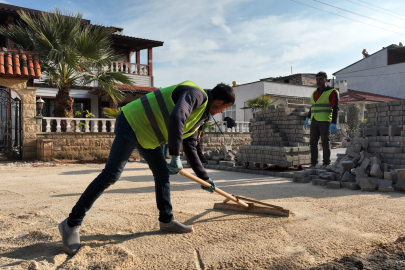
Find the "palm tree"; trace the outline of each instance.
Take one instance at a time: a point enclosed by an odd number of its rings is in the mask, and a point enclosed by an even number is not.
[[[131,81],[123,73],[106,71],[112,61],[119,61],[123,57],[114,52],[110,36],[114,29],[84,23],[81,13],[72,13],[66,11],[63,15],[58,8],[54,8],[53,13],[43,13],[39,15],[31,15],[23,11],[18,12],[21,20],[9,29],[0,25],[0,34],[12,40],[20,49],[28,51],[37,51],[42,72],[47,76],[45,83],[58,87],[58,92],[55,99],[54,116],[64,117],[73,115],[73,100],[70,95],[70,88],[77,85],[84,86],[96,81],[116,104],[122,100],[125,95],[114,86],[118,84],[132,85]]]
[[[271,101],[271,97],[267,95],[260,95],[259,97],[252,99],[247,100],[247,106],[240,109],[246,110],[244,109],[249,109],[251,110],[254,115],[256,111],[266,110],[268,108],[269,104],[271,104],[279,100],[278,99],[272,100]]]

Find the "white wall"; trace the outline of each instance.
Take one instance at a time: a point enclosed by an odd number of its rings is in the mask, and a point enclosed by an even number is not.
[[[252,118],[252,114],[250,110],[241,110],[240,108],[244,107],[246,101],[250,99],[255,98],[261,95],[266,94],[270,95],[272,100],[278,98],[278,96],[297,97],[303,97],[307,98],[310,97],[315,88],[313,87],[304,86],[271,82],[260,81],[251,83],[235,86],[233,88],[235,92],[236,117],[235,121],[248,121]],[[273,104],[285,103],[285,99],[283,98]],[[219,117],[215,117],[218,122]],[[221,120],[224,118],[221,114]]]
[[[401,63],[392,65],[387,65],[387,49],[381,50],[383,51],[378,52],[347,68],[336,73],[336,80],[347,80],[347,88],[349,89],[389,96],[400,98],[405,98],[405,63]]]

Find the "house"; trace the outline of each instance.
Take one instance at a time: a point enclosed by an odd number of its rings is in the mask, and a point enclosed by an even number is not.
[[[124,35],[124,29],[119,27],[110,26],[115,30],[111,37],[113,43],[112,47],[123,56],[122,61],[118,61],[111,64],[108,68],[112,71],[120,71],[125,73],[136,85],[130,87],[118,84],[118,88],[124,92],[126,96],[125,100],[119,105],[122,106],[152,91],[157,89],[154,84],[152,54],[153,48],[163,46],[163,42]],[[73,109],[74,112],[88,110],[94,114],[96,118],[103,117],[102,110],[105,107],[113,107],[114,105],[110,98],[102,92],[98,85],[95,84],[82,87],[72,87],[70,92],[71,96],[74,100]],[[58,90],[57,88],[45,86],[40,79],[31,79],[27,85],[37,87],[37,98],[41,97],[45,102],[42,112],[43,116],[53,116],[52,113],[54,106],[54,100]],[[0,3],[0,24],[6,26],[14,24],[19,18],[17,11],[21,10],[33,14],[40,14],[44,12],[41,11]],[[3,36],[0,36],[0,48],[3,47],[10,49],[14,48],[14,43]],[[140,61],[141,52],[147,52],[147,63],[143,65]],[[90,24],[90,20],[83,19],[83,23]],[[132,57],[136,60],[131,61]]]
[[[398,98],[366,92],[342,88],[339,90],[340,94],[340,100],[341,108],[345,104],[350,104],[348,103],[354,104],[359,108],[360,112],[360,118],[364,120],[364,113],[366,109],[366,104],[370,104],[375,103],[392,101],[397,100],[401,100]],[[339,118],[339,123],[346,123],[346,116],[341,114]]]
[[[300,73],[298,74],[294,74],[286,76],[276,77],[272,77],[261,79],[259,80],[262,81],[266,81],[282,83],[307,86],[316,87],[316,73]]]
[[[254,82],[238,85],[234,84],[233,88],[235,92],[236,102],[221,115],[222,119],[216,119],[221,121],[225,117],[230,117],[237,121],[249,121],[253,116],[252,111],[248,109],[245,110],[241,109],[247,105],[247,100],[255,98],[261,95],[268,95],[273,100],[279,99],[273,104],[284,106],[305,105],[310,106],[310,98],[316,86],[308,86],[282,82],[276,82],[267,78]]]
[[[405,98],[405,46],[393,44],[387,47],[384,47],[380,50],[370,55],[365,53],[362,59],[332,74],[336,77],[335,87],[340,88],[341,83],[345,84],[345,88],[357,91],[379,95],[383,94],[387,96],[403,99]]]

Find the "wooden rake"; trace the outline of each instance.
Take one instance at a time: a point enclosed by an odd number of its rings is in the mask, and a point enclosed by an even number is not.
[[[221,203],[214,203],[214,209],[229,210],[247,212],[264,214],[280,216],[289,217],[290,211],[278,206],[258,201],[253,199],[227,193],[217,187],[216,186],[215,192],[227,198]],[[212,185],[205,181],[183,170],[180,170],[179,174],[188,178],[196,182],[201,185],[206,187],[210,187]],[[230,204],[230,201],[235,202]]]

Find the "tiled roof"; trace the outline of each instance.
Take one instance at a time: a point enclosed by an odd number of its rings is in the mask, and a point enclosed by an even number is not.
[[[42,77],[41,70],[38,59],[38,53],[36,52],[24,51],[20,50],[8,49],[4,48],[0,48],[0,76],[13,77],[33,78],[38,79]]]
[[[135,86],[137,85],[132,86],[122,85],[117,85],[117,88],[122,91],[127,92],[151,92],[158,89],[158,88],[153,87]],[[97,87],[92,90],[89,91],[89,93],[94,94],[103,94],[104,92],[102,88],[98,87]]]
[[[349,89],[348,91],[342,94],[340,94],[339,102],[343,103],[347,102],[362,101],[387,102],[386,101],[400,100],[402,99],[398,98],[371,93],[360,91],[355,90],[351,90]]]

